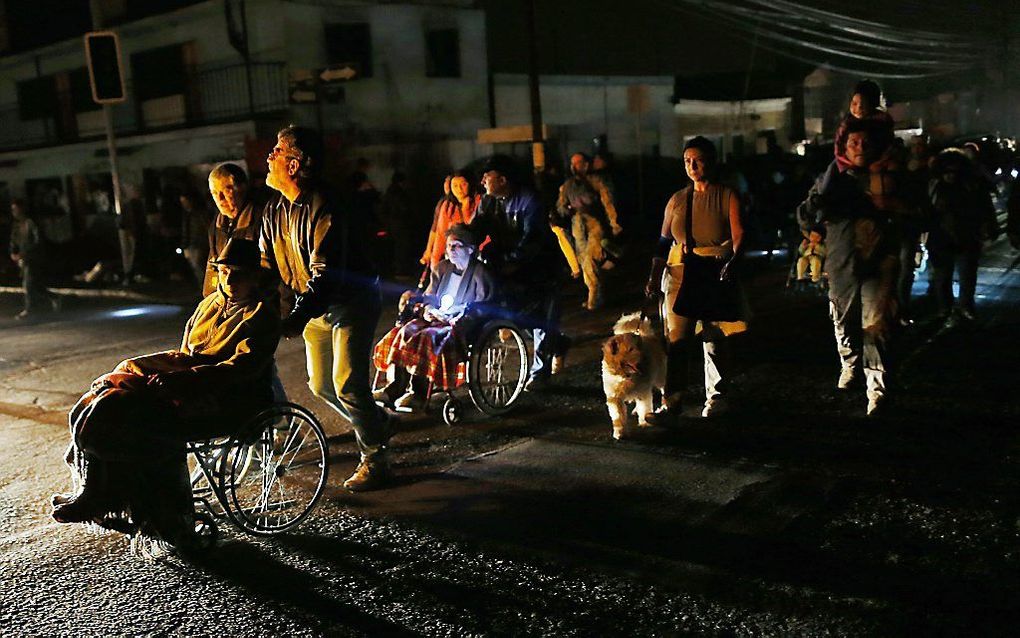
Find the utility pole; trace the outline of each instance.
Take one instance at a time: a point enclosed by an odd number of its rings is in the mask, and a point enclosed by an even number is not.
[[[113,125],[112,108],[109,103],[102,104],[106,133],[106,138],[110,167],[115,211],[118,221],[118,231],[122,265],[124,276],[129,275],[133,267],[134,249],[133,240],[130,231],[122,221],[123,210],[122,206],[121,189],[116,144]],[[100,0],[90,0],[90,9],[93,30],[98,31],[103,28],[102,9]]]
[[[534,172],[538,175],[544,171],[545,165],[545,157],[538,66],[538,57],[536,31],[536,0],[522,0],[527,4],[526,11],[528,42],[528,62],[532,133],[532,155]]]

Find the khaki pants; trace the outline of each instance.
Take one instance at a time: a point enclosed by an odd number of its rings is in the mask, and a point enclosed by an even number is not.
[[[310,390],[351,423],[362,456],[367,457],[384,450],[389,437],[386,414],[375,404],[372,396],[369,369],[375,329],[381,311],[377,292],[374,301],[366,301],[364,305],[352,303],[331,307],[327,313],[310,321],[306,326],[303,335],[306,348],[306,362]]]
[[[602,243],[603,235],[602,227],[599,221],[590,215],[576,211],[571,220],[571,229],[577,253],[576,258],[580,264],[584,282],[588,291],[588,297],[586,305],[589,309],[595,309],[601,302],[600,264],[604,258]]]
[[[806,279],[806,275],[809,271],[813,283],[818,283],[821,277],[823,262],[822,258],[816,255],[806,255],[799,258],[797,262],[797,279],[802,280]]]
[[[725,337],[747,331],[747,322],[705,322],[675,314],[672,309],[678,295],[683,265],[671,265],[664,272],[662,284],[663,300],[661,310],[668,345],[667,352],[667,375],[664,402],[671,404],[678,402],[687,382],[687,345],[695,334],[701,337],[703,344],[706,407],[724,398],[730,376],[729,359],[725,351]]]

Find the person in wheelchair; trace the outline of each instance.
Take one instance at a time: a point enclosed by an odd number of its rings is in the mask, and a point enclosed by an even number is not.
[[[431,279],[424,296],[416,298],[405,295],[401,301],[401,320],[374,348],[374,362],[379,374],[384,376],[388,384],[373,394],[378,403],[389,404],[396,392],[406,389],[392,404],[395,409],[407,411],[422,407],[426,397],[422,387],[431,381],[433,389],[450,390],[465,382],[466,336],[482,311],[483,306],[494,297],[493,280],[483,264],[474,258],[479,242],[466,224],[455,224],[446,234],[446,256],[431,273]]]
[[[53,518],[60,523],[95,523],[103,527],[162,541],[179,548],[195,541],[194,506],[186,462],[185,442],[236,433],[240,425],[272,403],[272,363],[280,335],[280,318],[275,293],[264,286],[258,245],[249,239],[233,238],[213,263],[218,268],[218,289],[201,301],[186,325],[180,348],[128,359],[118,364],[112,372],[97,378],[69,413],[71,442],[66,456],[78,494],[53,496]]]

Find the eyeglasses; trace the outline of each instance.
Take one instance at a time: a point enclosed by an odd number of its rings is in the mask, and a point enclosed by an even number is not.
[[[286,159],[291,160],[291,159],[300,160],[300,156],[289,155],[285,154],[285,149],[281,148],[280,146],[276,146],[270,151],[269,155],[269,159],[274,159],[279,155],[283,154]]]

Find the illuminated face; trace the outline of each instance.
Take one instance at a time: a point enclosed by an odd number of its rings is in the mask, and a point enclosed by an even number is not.
[[[250,297],[254,291],[256,281],[253,273],[247,270],[225,265],[218,265],[217,270],[220,288],[227,297],[231,299],[246,299]]]
[[[16,203],[11,203],[11,211],[12,215],[15,220],[21,220],[25,218],[25,214],[24,211],[20,205]]]
[[[462,201],[468,199],[469,189],[469,185],[467,179],[461,176],[455,176],[450,183],[450,191],[457,200]]]
[[[593,159],[592,166],[594,170],[599,171],[603,170],[607,168],[607,162],[605,158],[600,155],[596,155]]]
[[[481,183],[486,193],[491,196],[502,197],[509,194],[509,188],[507,178],[497,171],[489,171],[482,175]]]
[[[852,116],[858,119],[862,119],[871,115],[874,111],[875,105],[870,104],[868,100],[862,95],[856,92],[851,99],[849,109]]]
[[[225,216],[232,219],[236,217],[244,205],[247,188],[247,184],[237,184],[233,175],[228,174],[224,176],[214,176],[209,178],[209,189],[213,199],[220,213]]]
[[[683,158],[685,170],[689,178],[695,182],[704,182],[707,178],[707,163],[705,155],[700,149],[692,148],[685,150]]]
[[[267,186],[277,190],[296,184],[296,176],[300,168],[300,154],[288,142],[278,137],[278,142],[267,157],[268,174],[266,180]]]
[[[820,233],[816,231],[811,231],[809,234],[809,243],[820,244],[822,241],[822,237]]]
[[[474,252],[474,247],[468,244],[465,244],[459,239],[450,235],[446,242],[446,256],[454,265],[459,270],[463,270],[468,266],[471,256]]]
[[[867,157],[870,147],[867,134],[863,132],[853,132],[848,135],[845,154],[850,163],[859,168],[868,165]]]
[[[570,160],[570,167],[572,174],[579,176],[583,176],[587,174],[590,166],[589,162],[584,155],[579,153],[573,155]]]

